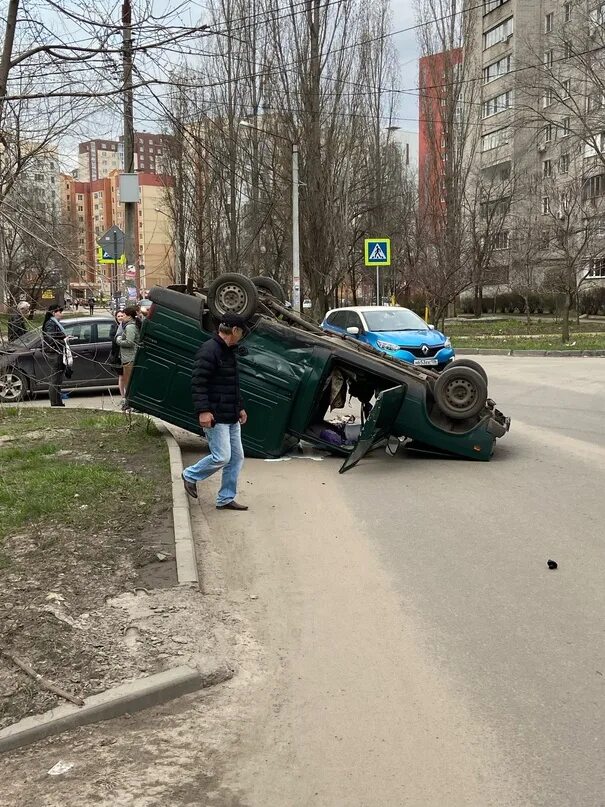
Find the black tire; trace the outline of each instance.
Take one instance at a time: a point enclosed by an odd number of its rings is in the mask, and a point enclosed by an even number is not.
[[[9,368],[5,368],[0,373],[0,403],[11,404],[16,404],[21,402],[29,396],[29,387],[27,377],[21,372],[15,369]]]
[[[258,290],[252,280],[243,275],[236,273],[228,273],[220,276],[210,284],[207,297],[207,304],[212,316],[219,320],[227,312],[238,314],[247,319],[253,315],[256,311],[259,300]]]
[[[434,383],[433,394],[439,409],[446,415],[455,420],[462,420],[476,416],[484,407],[487,400],[487,384],[481,375],[475,370],[469,367],[459,366],[461,367],[452,366],[447,368],[442,372]]]
[[[488,383],[488,376],[484,367],[474,360],[465,358],[457,358],[448,364],[445,369],[453,367],[468,367],[476,371],[484,380],[487,385]]]
[[[278,302],[282,304],[286,302],[286,295],[281,285],[277,281],[269,277],[260,276],[252,278],[252,281],[259,290],[267,292],[275,298]]]

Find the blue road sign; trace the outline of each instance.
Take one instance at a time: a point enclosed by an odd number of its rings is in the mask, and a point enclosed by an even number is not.
[[[366,266],[391,266],[391,243],[389,238],[369,238],[364,240],[364,254]]]

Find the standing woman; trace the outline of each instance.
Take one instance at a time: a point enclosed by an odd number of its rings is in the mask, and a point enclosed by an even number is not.
[[[110,352],[109,363],[113,369],[117,372],[118,378],[118,386],[121,399],[123,400],[125,396],[125,390],[123,376],[123,368],[120,353],[120,346],[118,343],[118,337],[122,336],[124,329],[123,323],[124,315],[123,311],[118,311],[115,316],[116,325],[113,334],[111,353]]]
[[[50,368],[49,379],[49,391],[50,405],[64,407],[61,397],[61,386],[65,371],[64,357],[66,333],[60,321],[63,313],[63,308],[57,305],[51,305],[46,312],[42,329],[44,350]]]
[[[123,385],[124,393],[126,393],[133,366],[136,351],[139,341],[139,331],[141,324],[137,316],[137,308],[134,306],[130,306],[124,309],[122,322],[123,332],[120,336],[116,336],[116,341],[120,348],[120,354],[123,370]],[[128,406],[125,400],[123,409]]]

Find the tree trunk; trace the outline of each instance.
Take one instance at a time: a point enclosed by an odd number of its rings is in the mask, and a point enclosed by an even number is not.
[[[563,343],[568,343],[570,339],[570,314],[572,302],[571,295],[567,294],[566,293],[563,307],[562,330],[562,339]]]

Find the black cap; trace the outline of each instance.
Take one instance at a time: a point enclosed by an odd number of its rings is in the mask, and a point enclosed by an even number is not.
[[[246,321],[241,315],[235,313],[227,312],[221,317],[221,322],[220,324],[230,328],[235,327],[241,328],[242,330],[246,330],[247,326]]]

